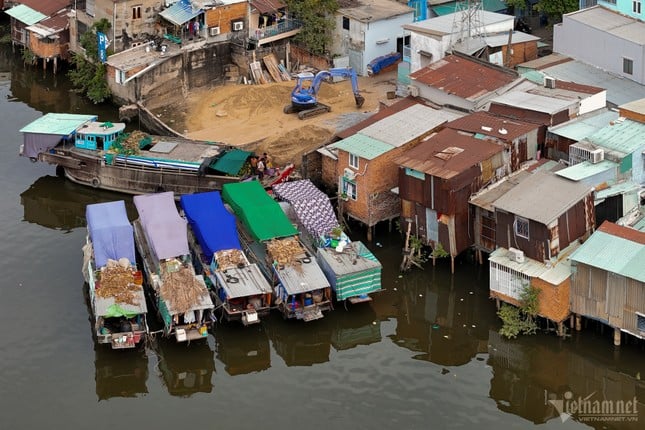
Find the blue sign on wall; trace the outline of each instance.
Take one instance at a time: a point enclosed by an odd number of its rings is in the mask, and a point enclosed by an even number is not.
[[[98,32],[97,31],[98,45],[98,52],[99,60],[103,63],[105,63],[107,59],[107,46],[109,42],[107,37],[104,33]]]

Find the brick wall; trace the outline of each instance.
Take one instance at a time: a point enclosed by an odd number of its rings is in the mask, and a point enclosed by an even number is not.
[[[290,63],[293,65],[297,63],[303,65],[307,65],[315,68],[319,70],[327,70],[333,66],[332,61],[328,58],[313,54],[303,48],[299,46],[294,44],[290,44],[289,47]]]
[[[244,32],[248,31],[246,17],[248,4],[245,2],[228,5],[218,6],[205,12],[205,24],[208,28],[215,27],[220,27],[220,34],[233,32],[232,25],[233,21],[244,21]]]

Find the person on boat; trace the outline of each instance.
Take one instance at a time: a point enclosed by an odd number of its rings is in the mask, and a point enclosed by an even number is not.
[[[257,176],[257,166],[258,160],[256,156],[251,156],[250,159],[251,171],[251,175],[255,176],[256,174]]]
[[[258,177],[260,181],[263,180],[266,166],[265,165],[265,160],[264,158],[260,158],[257,163],[257,165]]]

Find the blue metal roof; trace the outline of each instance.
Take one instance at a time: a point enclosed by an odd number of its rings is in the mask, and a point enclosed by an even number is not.
[[[47,18],[47,16],[25,5],[20,4],[10,9],[6,10],[6,14],[21,22],[27,25],[27,26],[35,24]]]
[[[54,113],[49,113],[31,122],[31,123],[19,130],[23,133],[44,134],[50,134],[54,135],[67,136],[74,132],[80,126],[89,121],[96,121],[98,116],[94,115],[66,114]]]
[[[196,9],[192,6],[190,1],[186,0],[181,0],[159,13],[159,15],[176,25],[181,25],[189,21],[197,16],[201,13],[203,13],[203,9]]]
[[[365,159],[371,160],[385,153],[394,149],[394,146],[388,144],[374,138],[357,133],[333,144],[332,147],[345,151]]]
[[[615,121],[613,125],[607,126],[599,130],[590,136],[585,139],[604,148],[620,152],[626,154],[630,154],[645,146],[645,124],[627,119],[620,121]]]
[[[593,176],[611,169],[616,170],[618,165],[610,160],[604,160],[595,164],[588,161],[585,161],[563,169],[556,172],[557,175],[575,181],[579,181]]]
[[[566,122],[549,128],[549,132],[575,141],[579,141],[591,135],[600,129],[610,124],[610,122],[616,120],[619,116],[618,112],[613,110],[603,110],[602,112],[594,113],[590,116],[585,115]]]
[[[600,231],[596,231],[571,256],[571,260],[608,271],[640,281],[645,283],[645,266],[642,261],[645,261],[645,245],[617,236]]]

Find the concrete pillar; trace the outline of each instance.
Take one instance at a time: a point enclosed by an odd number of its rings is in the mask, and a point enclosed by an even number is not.
[[[451,273],[454,274],[454,256],[451,256]]]
[[[558,336],[563,337],[565,333],[564,326],[563,322],[559,322],[557,326],[558,327],[557,330]]]
[[[621,332],[619,328],[615,328],[614,331],[614,345],[616,346],[620,346],[621,342]]]

